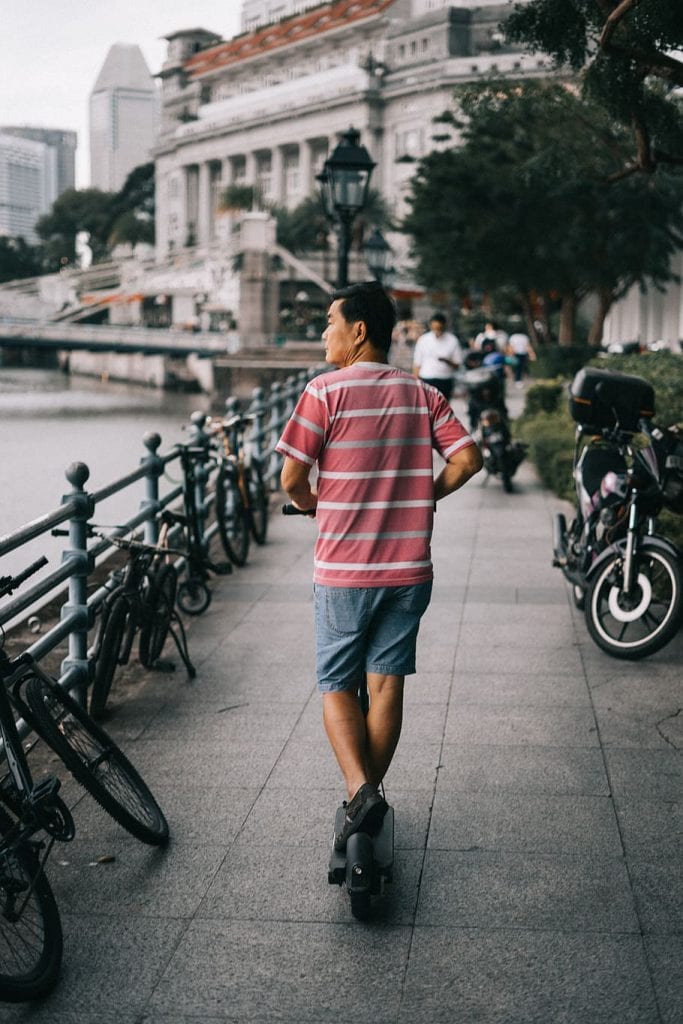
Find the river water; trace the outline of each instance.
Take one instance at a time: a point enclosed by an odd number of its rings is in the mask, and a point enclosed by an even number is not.
[[[69,463],[84,462],[91,470],[85,489],[93,492],[137,467],[146,451],[141,439],[147,431],[157,431],[163,440],[159,451],[165,453],[174,442],[185,439],[190,415],[196,408],[208,411],[209,397],[167,392],[136,386],[68,376],[58,371],[38,369],[15,369],[0,367],[0,535],[5,535],[59,506],[62,496],[72,490],[64,475]],[[15,572],[42,553],[47,554],[52,568],[59,563],[64,542],[47,536],[0,558],[0,575]],[[100,522],[114,523],[132,516],[145,492],[142,481],[99,506],[96,515]],[[175,462],[172,474],[179,475]]]

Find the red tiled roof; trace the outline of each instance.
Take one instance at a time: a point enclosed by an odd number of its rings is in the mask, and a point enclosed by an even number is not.
[[[209,72],[280,47],[377,15],[391,5],[395,0],[337,0],[319,6],[302,14],[255,30],[195,54],[185,62],[184,67],[191,77],[198,77]]]

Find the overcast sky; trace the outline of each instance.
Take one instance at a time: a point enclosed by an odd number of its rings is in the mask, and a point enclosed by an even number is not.
[[[239,32],[241,0],[0,0],[0,125],[28,125],[75,130],[79,134],[76,164],[77,188],[89,185],[88,98],[110,46],[117,42],[139,44],[152,75],[158,72],[164,59],[167,45],[163,36],[184,28],[203,27],[228,39]]]

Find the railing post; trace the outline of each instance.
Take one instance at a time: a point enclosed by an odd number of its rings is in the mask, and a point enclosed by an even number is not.
[[[270,452],[266,475],[267,483],[271,490],[276,491],[279,486],[278,477],[282,460],[280,455],[274,449],[280,437],[283,423],[285,403],[282,384],[278,381],[271,383],[270,415],[267,428],[267,450]]]
[[[146,468],[145,485],[145,496],[140,503],[140,510],[149,510],[150,518],[145,521],[144,528],[145,542],[149,544],[156,544],[158,540],[158,524],[156,514],[159,509],[159,479],[163,471],[163,460],[156,454],[161,442],[161,436],[155,432],[147,432],[143,438],[143,442],[149,453],[141,459],[141,464]]]
[[[257,387],[252,390],[252,399],[247,410],[248,415],[253,418],[245,446],[250,455],[260,462],[262,458],[264,447],[265,416],[266,408],[264,400],[264,388]]]
[[[195,504],[201,518],[202,537],[204,542],[205,550],[208,550],[208,541],[206,537],[206,523],[208,515],[208,507],[206,495],[209,472],[205,457],[198,458],[193,456],[196,460],[195,483]],[[211,438],[203,429],[208,417],[203,411],[195,411],[191,416],[190,440],[192,444],[203,449],[207,455]]]
[[[93,498],[82,489],[90,474],[86,464],[75,462],[68,466],[65,475],[73,489],[72,493],[63,497],[62,503],[74,503],[75,509],[69,523],[69,549],[63,552],[62,559],[73,562],[68,588],[68,602],[62,606],[60,620],[70,619],[71,624],[68,640],[68,656],[61,664],[61,676],[64,686],[69,690],[74,689],[76,700],[85,707],[87,687],[89,681],[88,646],[88,630],[92,623],[92,615],[87,606],[87,577],[92,568],[92,560],[87,551],[87,521],[92,516],[94,505]]]

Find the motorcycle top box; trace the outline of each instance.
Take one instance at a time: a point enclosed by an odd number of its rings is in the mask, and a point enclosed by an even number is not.
[[[651,419],[655,411],[654,389],[648,382],[639,377],[606,370],[585,367],[576,374],[570,388],[570,412],[574,421],[589,429],[600,430],[617,426],[623,430],[636,432],[639,428],[639,419]]]

